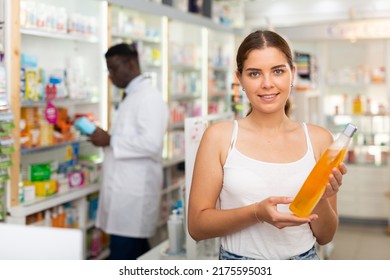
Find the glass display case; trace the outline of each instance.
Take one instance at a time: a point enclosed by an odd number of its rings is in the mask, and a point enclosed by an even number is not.
[[[390,116],[389,112],[390,88],[390,78],[388,68],[390,64],[390,46],[389,39],[384,38],[378,39],[373,38],[357,40],[349,40],[345,38],[339,38],[309,39],[305,40],[299,39],[294,40],[294,34],[301,34],[298,28],[287,28],[283,31],[289,35],[293,47],[297,50],[307,53],[311,53],[317,55],[319,72],[318,87],[321,104],[321,109],[316,114],[320,115],[322,120],[319,124],[329,129],[335,136],[342,131],[347,123],[354,123],[358,128],[344,160],[347,164],[348,172],[343,178],[343,184],[341,190],[338,194],[338,212],[341,219],[349,219],[372,223],[387,223],[389,219],[388,205],[389,201],[385,194],[389,192],[389,182]],[[304,36],[315,36],[309,32]]]
[[[101,150],[93,147],[73,126],[73,121],[80,116],[88,116],[105,129],[107,125],[106,95],[107,83],[103,52],[106,48],[107,39],[103,30],[107,30],[107,4],[102,1],[82,1],[45,0],[25,1],[12,1],[10,11],[11,19],[15,24],[10,25],[11,47],[11,85],[13,85],[11,101],[15,118],[15,129],[18,138],[13,166],[19,168],[12,177],[13,183],[10,190],[7,222],[26,225],[45,225],[55,227],[58,219],[67,217],[70,227],[80,228],[85,241],[83,251],[85,259],[89,257],[87,246],[87,236],[94,224],[88,217],[87,196],[98,193],[100,188],[99,177],[90,175],[100,175]],[[53,223],[43,223],[44,217]]]
[[[163,41],[165,38],[163,33],[164,27],[166,24],[164,17],[162,17],[115,5],[110,5],[111,17],[111,45],[113,45],[124,42],[132,44],[135,44],[139,53],[139,58],[141,65],[141,70],[144,75],[152,79],[152,83],[162,92],[165,90],[163,86],[163,51]],[[116,89],[112,89],[111,102],[117,104],[121,99],[121,95],[120,91]]]
[[[235,63],[233,53],[234,55],[234,35],[229,33],[210,30],[208,33],[208,114],[216,114],[229,112],[231,111],[232,95],[232,87]]]
[[[352,43],[348,41],[333,42],[328,44],[328,53],[329,57],[326,74],[324,97],[324,103],[326,122],[326,126],[333,132],[341,131],[346,124],[351,122],[359,127],[345,160],[350,164],[373,166],[386,166],[388,162],[390,140],[389,111],[389,82],[386,78],[386,52],[387,44],[385,40],[366,40]]]

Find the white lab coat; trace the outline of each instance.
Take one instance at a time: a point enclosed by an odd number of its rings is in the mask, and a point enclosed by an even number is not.
[[[132,81],[126,89],[127,95],[118,108],[116,119],[112,126],[110,146],[105,148],[102,188],[100,194],[96,225],[107,233],[127,237],[148,238],[154,235],[158,221],[163,177],[162,156],[163,137],[167,127],[168,119],[168,109],[162,98],[162,94],[153,87],[149,79],[138,77]]]

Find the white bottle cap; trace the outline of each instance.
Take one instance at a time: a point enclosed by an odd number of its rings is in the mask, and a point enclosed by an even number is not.
[[[177,209],[173,209],[175,210],[172,210],[172,214],[170,215],[169,220],[174,221],[179,221],[180,219],[180,215],[179,217]]]
[[[350,123],[346,126],[346,127],[343,132],[343,134],[349,137],[352,137],[357,130],[357,127],[354,125]]]

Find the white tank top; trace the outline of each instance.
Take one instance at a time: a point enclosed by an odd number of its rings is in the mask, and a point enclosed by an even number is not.
[[[224,166],[223,187],[220,194],[220,205],[221,209],[230,209],[249,205],[263,200],[271,196],[285,196],[294,197],[316,163],[311,143],[306,124],[302,123],[306,138],[307,151],[303,157],[296,161],[288,163],[273,163],[265,162],[253,159],[241,153],[237,150],[235,146],[238,133],[238,122],[235,120],[231,146]],[[252,226],[221,238],[222,247],[229,252],[239,255],[257,259],[285,259],[305,252],[312,248],[316,240],[310,228],[309,224],[279,229],[265,222],[256,224]],[[286,204],[278,205],[278,211],[291,213]]]

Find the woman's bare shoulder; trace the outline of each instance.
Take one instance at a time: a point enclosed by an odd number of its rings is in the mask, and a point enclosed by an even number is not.
[[[328,146],[332,143],[334,139],[332,134],[327,128],[317,125],[311,124],[307,124],[309,134],[313,147],[317,150],[319,149],[320,153],[324,152]]]
[[[222,140],[229,136],[229,140],[232,135],[233,130],[234,126],[234,122],[232,121],[223,121],[215,123],[207,127],[205,134],[207,137],[211,137],[215,140],[219,139]]]
[[[202,137],[201,146],[205,146],[211,147],[214,149],[218,150],[222,149],[223,150],[230,145],[230,140],[232,136],[234,126],[234,122],[230,121],[220,121],[222,122],[215,123],[208,126],[204,133]]]
[[[232,136],[234,126],[234,122],[222,121],[208,126],[203,135],[199,146],[197,159],[202,161],[206,160],[208,164],[212,162],[210,159],[215,158],[223,165],[225,159],[230,145],[230,140]]]
[[[312,124],[307,124],[308,130],[311,135],[312,133],[315,138],[317,136],[322,138],[324,137],[327,138],[331,138],[333,139],[332,133],[326,128],[318,125]]]

